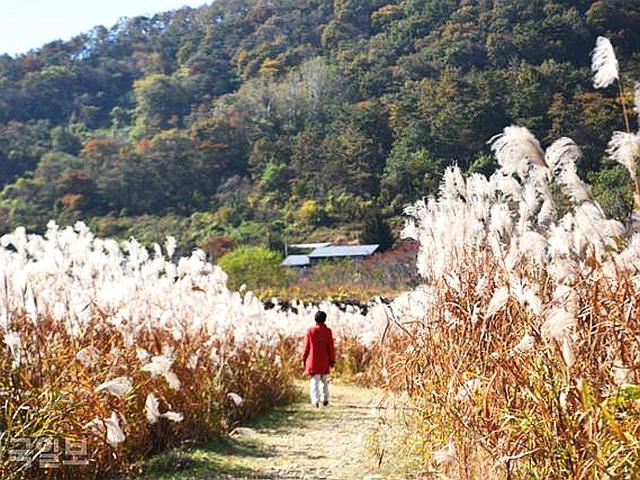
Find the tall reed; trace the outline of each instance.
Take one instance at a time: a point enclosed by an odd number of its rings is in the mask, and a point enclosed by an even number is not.
[[[206,262],[202,252],[173,261],[174,242],[170,239],[163,248],[157,245],[152,254],[133,240],[123,243],[98,239],[82,224],[62,229],[51,223],[45,236],[28,235],[22,228],[0,239],[0,387],[0,401],[3,407],[0,417],[0,478],[36,478],[55,474],[67,478],[97,477],[137,468],[140,460],[156,451],[187,441],[198,441],[229,432],[242,420],[280,402],[288,402],[295,393],[293,377],[301,372],[301,341],[318,307],[326,310],[338,343],[343,369],[360,363],[351,361],[373,343],[385,326],[384,304],[373,305],[368,318],[352,307],[342,310],[328,302],[316,306],[293,302],[286,311],[277,304],[270,309],[249,292],[229,292],[224,272]],[[73,451],[84,465],[62,464],[74,460]]]
[[[608,218],[576,171],[581,149],[569,138],[560,138],[545,150],[526,128],[510,126],[490,141],[500,168],[489,178],[476,174],[465,178],[457,167],[447,170],[438,196],[406,208],[410,218],[404,234],[421,242],[417,266],[424,279],[425,310],[422,319],[405,330],[412,346],[389,357],[390,387],[408,391],[419,409],[426,438],[425,474],[446,475],[450,478],[541,479],[557,478],[588,479],[636,478],[640,477],[640,390],[638,372],[640,361],[640,246],[636,210],[626,225]],[[615,131],[607,151],[612,159],[626,166],[637,189],[637,162],[640,155],[640,135]],[[620,80],[612,45],[605,39],[599,39],[593,62],[598,88]],[[563,197],[561,203],[570,205],[568,211],[559,212],[557,191]]]

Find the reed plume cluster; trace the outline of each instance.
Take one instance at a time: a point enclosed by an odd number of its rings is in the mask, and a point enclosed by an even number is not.
[[[637,222],[639,202],[626,224],[608,218],[576,171],[582,152],[570,138],[561,138],[544,150],[527,128],[511,126],[489,141],[500,168],[490,178],[477,174],[465,177],[457,167],[447,169],[437,197],[419,202],[405,209],[410,218],[403,235],[420,241],[418,268],[426,283],[421,290],[425,307],[423,318],[405,330],[410,340],[405,349],[389,355],[390,386],[408,391],[419,408],[426,440],[425,473],[437,478],[546,479],[554,478],[591,479],[638,478],[640,474],[640,239]],[[637,166],[640,136],[630,132],[614,132],[607,155],[627,168],[638,193]],[[610,42],[600,38],[594,57],[595,85],[603,88],[619,80],[618,65]]]
[[[22,228],[0,239],[0,400],[3,408],[0,417],[0,478],[60,477],[81,478],[134,469],[142,458],[169,446],[186,441],[198,441],[228,432],[244,419],[281,402],[289,401],[295,393],[292,378],[301,371],[300,343],[318,308],[327,311],[340,348],[346,352],[338,362],[345,368],[358,368],[367,345],[371,345],[384,329],[386,305],[373,305],[365,318],[357,308],[340,309],[328,302],[315,306],[293,303],[285,310],[276,303],[267,308],[250,292],[230,292],[226,287],[226,274],[207,262],[202,251],[172,262],[175,244],[170,238],[163,248],[157,244],[151,253],[134,240],[122,243],[95,238],[83,223],[62,229],[51,223],[45,236],[29,235]],[[86,465],[65,466],[65,443],[84,445]],[[59,455],[50,460],[55,447],[45,442],[56,442]],[[57,462],[57,468],[45,468]]]

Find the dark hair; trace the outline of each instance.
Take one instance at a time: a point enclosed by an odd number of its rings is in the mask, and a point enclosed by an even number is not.
[[[317,311],[315,314],[315,322],[318,323],[324,324],[326,320],[327,315],[326,314],[324,311]]]

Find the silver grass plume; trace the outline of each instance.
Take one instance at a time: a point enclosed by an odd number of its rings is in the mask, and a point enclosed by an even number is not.
[[[634,110],[635,112],[638,116],[638,121],[640,124],[640,83],[636,83],[634,90]]]
[[[619,65],[611,42],[605,37],[599,36],[596,41],[596,46],[592,53],[592,70],[594,73],[594,88],[605,88],[619,80]]]
[[[503,133],[496,135],[489,140],[489,144],[505,174],[509,175],[516,172],[521,178],[525,177],[531,164],[545,167],[544,154],[537,139],[526,127],[510,126],[504,129]]]
[[[525,334],[517,345],[512,349],[516,353],[525,353],[532,350],[535,346],[535,338],[529,334]]]
[[[497,203],[491,206],[490,214],[489,231],[501,238],[506,238],[511,234],[513,224],[511,216],[511,212],[507,204],[503,203]]]
[[[553,170],[555,172],[561,169],[568,164],[575,164],[581,157],[581,153],[578,147],[573,140],[567,137],[562,137],[555,141],[546,151],[546,162]]]
[[[509,299],[509,292],[508,288],[504,287],[499,287],[494,293],[490,301],[485,314],[485,318],[490,318],[504,308],[507,303]]]
[[[634,180],[637,179],[637,161],[640,156],[640,134],[635,134],[619,131],[615,131],[608,145],[607,153],[611,159],[625,166]]]
[[[563,187],[566,194],[572,199],[574,203],[581,203],[591,199],[589,188],[579,177],[576,170],[576,163],[581,159],[582,154],[579,148],[571,138],[563,137],[554,142],[546,151],[546,162],[553,171],[559,185]]]
[[[523,191],[523,196],[518,206],[518,228],[521,235],[524,232],[529,229],[533,216],[538,209],[541,202],[540,192],[536,184],[532,181],[528,181],[524,184]]]
[[[466,186],[465,181],[459,168],[455,168],[454,166],[450,166],[445,170],[439,191],[441,198],[451,200],[466,196]]]
[[[542,226],[548,226],[555,220],[557,212],[555,208],[554,204],[552,200],[545,199],[542,204],[538,213],[537,219],[537,223]]]
[[[520,253],[527,257],[535,264],[544,265],[547,254],[548,243],[545,237],[539,233],[531,230],[527,230],[522,235],[519,247]]]
[[[623,224],[615,220],[608,219],[605,215],[600,205],[594,202],[585,202],[575,208],[574,215],[575,220],[574,239],[574,247],[579,255],[586,245],[591,245],[595,250],[596,258],[602,258],[608,248],[614,249],[617,248],[617,240],[625,233],[625,228]]]
[[[635,134],[625,132],[615,131],[608,145],[607,153],[611,159],[625,166],[630,175],[634,185],[634,198],[635,208],[632,217],[631,228],[635,231],[640,223],[640,184],[637,174],[637,162],[640,157],[640,132]],[[636,88],[636,97],[639,91]],[[637,109],[638,103],[635,104]]]
[[[541,226],[548,226],[556,219],[557,213],[551,191],[549,187],[549,182],[552,176],[550,168],[535,166],[530,171],[530,180],[535,183],[542,200],[542,204],[538,212],[536,222]]]
[[[447,445],[439,450],[435,451],[433,454],[433,458],[436,464],[440,466],[452,465],[458,462],[455,446],[453,441],[449,441]]]

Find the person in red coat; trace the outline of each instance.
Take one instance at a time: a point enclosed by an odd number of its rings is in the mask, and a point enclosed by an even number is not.
[[[328,377],[330,370],[335,365],[335,350],[333,336],[331,330],[325,325],[326,317],[326,313],[322,311],[318,311],[315,315],[315,326],[311,327],[307,330],[304,347],[303,360],[306,374],[310,376],[310,391],[311,401],[314,406],[319,407],[321,401],[325,407],[329,402]],[[320,392],[320,384],[322,384],[322,389]]]

